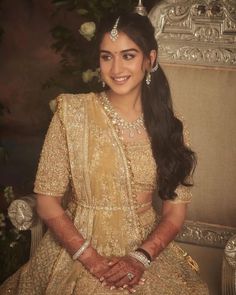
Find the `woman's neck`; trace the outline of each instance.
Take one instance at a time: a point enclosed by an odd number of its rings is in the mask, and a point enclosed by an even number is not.
[[[131,114],[139,116],[142,112],[141,95],[141,93],[139,92],[126,95],[121,95],[116,93],[111,90],[107,90],[107,95],[113,107],[118,111],[126,116],[126,115]]]

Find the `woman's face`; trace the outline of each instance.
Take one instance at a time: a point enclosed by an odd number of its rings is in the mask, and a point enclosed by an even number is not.
[[[114,93],[121,95],[125,95],[134,93],[136,94],[141,91],[141,85],[145,75],[146,70],[150,69],[150,59],[146,58],[140,48],[123,32],[119,32],[118,38],[115,42],[110,39],[109,33],[106,33],[103,38],[100,47],[100,63],[101,75],[103,80],[110,88]]]

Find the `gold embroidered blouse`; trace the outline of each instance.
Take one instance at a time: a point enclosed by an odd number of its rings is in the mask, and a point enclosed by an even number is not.
[[[70,185],[73,192],[68,204],[67,213],[84,238],[90,239],[92,244],[102,256],[123,256],[138,247],[156,225],[157,214],[152,207],[141,214],[137,214],[138,205],[135,198],[138,193],[155,189],[156,177],[156,168],[149,142],[144,142],[123,144],[117,134],[109,118],[103,109],[99,96],[95,93],[75,95],[62,95],[57,99],[58,105],[47,133],[42,151],[34,188],[35,193],[53,196],[63,196]],[[95,295],[126,294],[126,290],[110,290],[105,287],[85,269],[79,261],[73,261],[69,254],[55,239],[49,230],[41,242],[34,256],[14,275],[0,287],[0,294],[49,295]],[[146,283],[142,286],[136,286],[136,295],[154,295],[158,289],[158,294],[167,295],[175,294],[188,295],[208,295],[207,288],[201,281],[198,275],[188,263],[182,250],[172,242],[158,257],[145,272]],[[181,186],[178,190],[178,201],[190,201],[189,192],[185,192]]]
[[[131,250],[143,240],[146,234],[140,223],[140,218],[137,214],[136,210],[139,206],[136,201],[136,195],[141,192],[154,191],[156,180],[156,166],[149,142],[128,143],[124,145],[119,138],[111,121],[105,111],[99,95],[93,93],[86,95],[62,95],[57,99],[58,106],[49,128],[42,151],[36,178],[34,192],[41,194],[53,196],[63,196],[70,183],[73,188],[73,201],[69,203],[69,211],[76,203],[75,220],[81,233],[86,237],[91,239],[94,246],[98,248],[102,254],[111,255],[122,255]],[[180,186],[178,190],[178,198],[173,202],[188,202],[190,198],[190,191]],[[153,227],[155,222],[155,215],[152,211],[151,218]],[[113,218],[116,213],[118,218]],[[120,235],[121,230],[124,234]]]
[[[70,163],[73,167],[73,162],[69,163],[67,148],[69,137],[67,137],[66,130],[71,130],[75,125],[80,133],[83,128],[85,112],[86,107],[90,108],[89,102],[95,105],[99,108],[103,108],[98,101],[102,98],[95,94],[92,94],[93,99],[86,99],[86,95],[70,95],[70,99],[65,95],[61,95],[57,100],[58,104],[58,108],[53,118],[45,141],[44,148],[41,154],[42,159],[39,165],[38,172],[35,184],[35,192],[53,196],[63,196],[66,190],[71,174],[71,170]],[[133,187],[137,192],[152,191],[155,189],[156,179],[156,165],[151,152],[150,141],[145,141],[133,142],[127,143],[125,151],[128,159],[130,159],[134,178],[133,180],[135,183]],[[187,187],[179,186],[176,191],[177,197],[171,202],[189,202],[191,199],[191,193]],[[89,132],[95,137],[101,139],[101,143],[105,138],[105,133],[100,137],[102,132],[91,117],[91,122],[85,122],[90,125]],[[91,174],[99,156],[99,150],[94,149],[94,154],[92,154],[92,161],[90,164]],[[74,116],[76,120],[70,126],[65,117],[67,115],[71,118],[76,111],[78,117]],[[188,145],[188,135],[185,130],[185,138]],[[107,154],[107,162],[111,155]],[[104,121],[110,121],[107,116]],[[116,136],[116,141],[119,139]],[[111,128],[111,122],[109,122]],[[50,163],[54,163],[52,166]]]

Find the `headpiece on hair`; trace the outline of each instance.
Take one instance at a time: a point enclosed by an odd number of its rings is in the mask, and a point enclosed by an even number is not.
[[[136,13],[142,16],[147,16],[147,11],[145,7],[143,6],[142,1],[143,0],[139,0],[138,6],[135,7],[134,12],[135,13]]]
[[[118,17],[111,31],[110,32],[110,38],[113,42],[117,40],[119,34],[118,29],[117,29],[120,18],[121,17]]]

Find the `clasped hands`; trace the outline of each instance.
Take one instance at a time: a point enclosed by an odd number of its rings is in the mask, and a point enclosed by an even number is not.
[[[106,286],[112,290],[117,288],[121,290],[126,289],[131,293],[135,293],[135,285],[143,285],[146,279],[142,278],[145,268],[143,264],[135,259],[129,256],[120,257],[116,257],[109,259],[102,256],[97,253],[93,253],[90,257],[88,257],[82,261],[82,262],[92,275],[96,277],[101,282],[103,286]]]
[[[135,291],[134,286],[138,284],[144,284],[144,279],[142,279],[142,276],[144,272],[145,268],[141,263],[137,261],[133,258],[128,256],[123,256],[125,257],[111,259],[108,264],[110,268],[105,272],[103,274],[101,278],[100,276],[100,281],[101,281],[103,285],[110,287],[110,289],[121,288],[119,289],[126,288],[132,293],[136,292]]]

